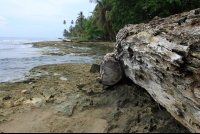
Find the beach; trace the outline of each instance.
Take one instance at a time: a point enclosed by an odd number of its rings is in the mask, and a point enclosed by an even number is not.
[[[0,38],[0,82],[15,81],[26,78],[24,76],[30,75],[29,74],[29,70],[34,67],[37,66],[50,64],[71,63],[87,63],[91,64],[97,60],[101,59],[102,61],[104,53],[111,52],[114,48],[102,45],[102,47],[96,47],[90,43],[83,45],[80,43],[63,42],[62,39],[50,38],[13,38],[15,37],[10,38],[6,37],[8,38]]]
[[[171,132],[178,133],[189,132],[186,128],[172,117],[165,108],[156,103],[148,93],[142,88],[131,82],[128,78],[121,81],[117,84],[104,91],[99,81],[97,68],[91,69],[93,64],[99,65],[102,60],[98,55],[101,56],[108,52],[107,49],[113,49],[108,45],[113,43],[81,43],[70,46],[69,42],[64,43],[61,41],[51,41],[49,42],[41,42],[33,43],[32,47],[37,48],[52,47],[53,51],[43,51],[42,54],[47,55],[63,55],[72,54],[78,56],[84,56],[85,55],[91,57],[95,55],[96,59],[92,62],[84,63],[69,63],[49,64],[32,67],[24,78],[16,81],[0,82],[0,132],[6,133],[7,132],[22,132],[34,133],[42,132],[46,133],[49,132],[54,133],[58,132],[67,133],[80,133],[123,132]],[[102,50],[92,49],[92,47],[98,48],[96,47],[101,45]],[[83,49],[84,44],[90,49]]]

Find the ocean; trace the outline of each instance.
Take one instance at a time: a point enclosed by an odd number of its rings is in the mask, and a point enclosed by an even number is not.
[[[49,41],[61,41],[60,39],[54,38],[33,38],[13,37],[0,37],[0,83],[2,82],[6,82],[10,81],[13,82],[17,80],[20,80],[25,78],[26,77],[24,76],[29,74],[29,70],[36,66],[44,65],[49,64],[71,63],[90,63],[90,64],[96,60],[91,57],[87,56],[82,57],[70,55],[58,56],[46,55],[42,55],[41,51],[42,51],[43,48],[33,48],[31,44],[32,42]]]

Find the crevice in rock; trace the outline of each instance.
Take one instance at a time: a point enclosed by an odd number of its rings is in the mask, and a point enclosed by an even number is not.
[[[128,51],[131,59],[133,56],[133,54],[134,52],[129,46]]]
[[[200,13],[199,10],[195,10],[194,14],[197,15]]]
[[[4,100],[8,100],[12,98],[13,97],[7,96],[2,99]]]

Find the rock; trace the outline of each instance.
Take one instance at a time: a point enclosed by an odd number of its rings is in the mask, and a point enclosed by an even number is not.
[[[1,109],[4,105],[3,100],[3,98],[0,98],[0,107]]]
[[[30,92],[27,90],[22,90],[21,93],[26,94]]]
[[[4,120],[5,122],[5,117],[2,115],[0,115],[0,122],[1,124]]]
[[[11,100],[7,100],[9,101],[4,101],[4,106],[5,108],[9,108],[13,106],[13,101]]]
[[[115,84],[121,79],[123,74],[122,75],[122,70],[120,65],[118,61],[115,60],[114,55],[113,53],[109,53],[104,56],[104,60],[105,61],[101,62],[100,68],[100,72],[101,78],[100,83],[101,83],[105,86],[107,86],[105,87],[111,86]]]
[[[93,73],[100,72],[100,67],[101,61],[100,60],[92,64],[90,71],[91,72]]]
[[[63,111],[63,115],[71,116],[73,113],[74,107],[75,109],[74,104],[70,104],[66,105],[63,109],[64,113]]]
[[[136,133],[140,132],[145,133],[163,133],[167,132],[172,133],[184,133],[189,132],[189,130],[177,121],[168,113],[166,109],[161,106],[158,105],[147,92],[146,90],[134,84],[130,86],[126,85],[117,85],[110,87],[110,90],[105,90],[105,92],[101,97],[100,95],[98,101],[95,97],[92,101],[97,101],[96,107],[100,108],[108,106],[116,107],[115,110],[101,116],[100,119],[104,119],[108,125],[104,131],[104,132],[109,133]],[[141,108],[137,103],[137,106],[133,106],[134,100],[136,100],[142,104]]]
[[[30,100],[24,101],[24,104],[33,105],[31,106],[40,107],[44,104],[44,101],[40,98],[32,98],[32,100]]]
[[[186,12],[180,14],[176,14],[165,18],[160,18],[158,17],[154,19],[147,24],[142,23],[140,24],[128,24],[117,33],[114,52],[107,55],[112,55],[113,59],[115,59],[115,65],[120,64],[126,75],[128,77],[136,84],[147,90],[148,92],[154,99],[156,101],[170,112],[172,116],[186,127],[192,132],[200,133],[200,83],[200,13],[200,8]],[[109,72],[116,72],[115,68],[109,68],[109,71],[101,73],[102,84],[107,85],[112,85],[117,82],[116,78]],[[105,81],[112,81],[112,76],[115,82],[111,84]],[[101,70],[107,70],[105,64]],[[104,64],[108,61],[106,58]],[[106,79],[108,76],[109,80]]]
[[[62,80],[67,80],[67,78],[61,77],[59,78]]]

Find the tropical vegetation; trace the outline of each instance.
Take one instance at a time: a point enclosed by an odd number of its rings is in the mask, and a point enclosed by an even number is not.
[[[127,24],[147,23],[152,20],[155,16],[164,17],[174,14],[176,14],[194,9],[200,7],[200,0],[89,0],[89,2],[93,2],[97,4],[96,5],[92,13],[93,14],[86,19],[82,11],[79,13],[74,27],[71,25],[68,30],[64,29],[63,34],[64,37],[74,37],[82,39],[96,39],[109,40],[114,41],[116,37],[117,32]],[[63,24],[65,25],[66,21],[64,20]],[[72,19],[71,24],[74,23]]]

